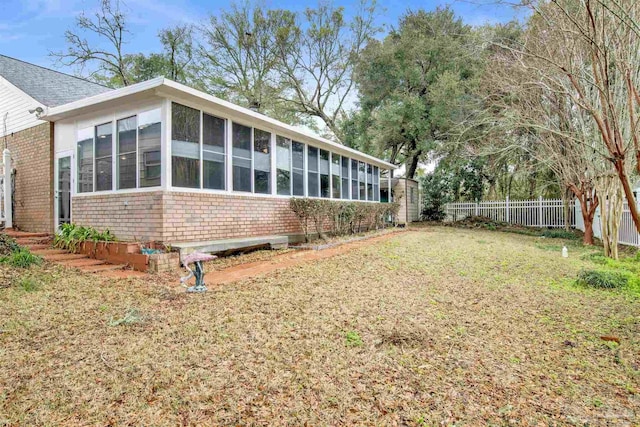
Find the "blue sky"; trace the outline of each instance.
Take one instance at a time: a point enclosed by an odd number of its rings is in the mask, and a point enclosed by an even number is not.
[[[100,0],[0,0],[0,53],[40,65],[68,72],[75,71],[58,67],[48,55],[49,51],[62,49],[64,45],[64,31],[73,26],[75,16],[84,10],[89,12],[97,8]],[[142,52],[147,53],[159,50],[159,44],[156,36],[159,29],[186,22],[198,24],[210,13],[215,14],[229,5],[232,0],[123,0],[125,10],[129,17],[131,33],[126,48],[126,53]],[[379,5],[383,9],[378,19],[381,25],[392,26],[397,24],[399,16],[408,10],[425,9],[430,10],[449,4],[466,23],[473,25],[508,21],[519,15],[517,11],[506,5],[489,4],[487,0],[483,3],[464,1],[411,0],[407,1],[387,0],[379,0]],[[299,10],[317,5],[317,0],[266,0],[265,5],[272,7]],[[334,0],[334,4],[344,6],[347,12],[354,10],[358,0]]]

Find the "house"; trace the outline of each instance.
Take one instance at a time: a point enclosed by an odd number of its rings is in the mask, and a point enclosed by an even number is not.
[[[276,235],[298,236],[301,228],[289,207],[290,197],[311,197],[379,203],[381,193],[388,192],[392,164],[165,78],[157,78],[123,88],[113,90],[49,70],[3,57],[4,62],[31,70],[38,85],[21,85],[16,76],[5,76],[4,66],[0,64],[0,74],[24,101],[15,106],[2,96],[0,108],[9,110],[10,117],[21,115],[25,118],[21,125],[14,121],[7,129],[10,150],[16,151],[16,181],[30,173],[35,178],[16,188],[15,197],[26,207],[15,215],[15,223],[24,230],[53,231],[61,224],[69,222],[110,230],[121,240],[157,241],[166,243],[207,241],[251,236]],[[65,84],[64,95],[56,95],[55,85],[45,79],[57,79]],[[27,112],[39,106],[45,111],[38,117],[29,116]],[[45,87],[46,96],[36,94],[40,87]],[[24,211],[30,209],[38,212],[30,216]]]
[[[52,232],[54,225],[53,204],[54,200],[53,141],[53,124],[38,118],[36,109],[41,111],[104,92],[111,89],[81,79],[1,55],[0,56],[0,125],[0,143],[11,151],[13,165],[15,169],[14,224],[25,230],[37,232]]]

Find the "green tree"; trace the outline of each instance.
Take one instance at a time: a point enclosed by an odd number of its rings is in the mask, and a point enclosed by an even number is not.
[[[429,12],[423,11],[409,12],[401,19],[398,29],[391,32],[381,41],[374,40],[369,43],[361,56],[356,68],[355,79],[359,89],[359,103],[361,111],[351,116],[345,124],[346,128],[360,128],[359,132],[349,132],[348,145],[364,149],[372,148],[374,153],[385,157],[395,164],[406,163],[407,177],[414,177],[419,163],[427,160],[430,154],[448,140],[448,132],[456,122],[462,118],[466,103],[475,85],[475,77],[482,62],[480,50],[472,28],[466,25],[448,7]]]

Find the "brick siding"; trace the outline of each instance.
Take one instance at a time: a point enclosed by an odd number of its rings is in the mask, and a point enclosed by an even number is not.
[[[25,231],[38,232],[53,232],[54,225],[53,216],[53,163],[52,159],[53,145],[52,137],[53,133],[53,124],[45,123],[11,134],[7,138],[7,145],[12,157],[13,167],[16,171],[14,202],[15,207],[13,221],[15,227]]]
[[[295,234],[301,233],[299,223],[289,207],[289,200],[284,198],[267,198],[236,195],[157,191],[137,193],[83,196],[73,198],[72,207],[73,222],[80,225],[87,225],[102,230],[109,228],[119,239],[130,240],[172,242],[203,241],[248,236]]]

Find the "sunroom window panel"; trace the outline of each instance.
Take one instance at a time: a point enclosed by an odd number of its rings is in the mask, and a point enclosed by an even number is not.
[[[367,200],[366,187],[365,178],[366,180],[366,174],[365,163],[361,162],[359,162],[358,170],[359,188],[359,196],[360,200]]]
[[[177,187],[200,188],[200,111],[177,103],[172,103],[172,186]]]
[[[232,151],[233,157],[233,191],[251,192],[251,128],[233,122],[232,131],[232,143],[233,147]]]
[[[319,197],[319,185],[318,162],[318,149],[315,147],[308,146],[308,159],[307,163],[308,171],[308,197]]]
[[[319,164],[320,178],[320,197],[329,198],[330,196],[329,174],[330,174],[329,156],[329,152],[325,150],[320,150],[320,160]]]
[[[225,183],[225,160],[226,162],[225,150],[226,120],[209,115],[205,113],[203,115],[203,188],[208,189],[223,190],[226,188]]]
[[[138,151],[139,173],[139,187],[143,188],[148,187],[161,186],[161,110],[157,109],[142,113],[138,115]]]
[[[367,199],[371,201],[372,200],[374,200],[373,193],[373,180],[372,165],[368,164],[366,165],[367,169]]]
[[[270,133],[258,129],[254,129],[254,193],[268,194],[271,193],[270,181],[271,159],[270,147],[271,135]]]
[[[276,150],[277,186],[277,195],[291,195],[291,140],[277,135],[276,140]]]
[[[294,196],[304,196],[304,144],[294,141],[293,140],[291,144],[292,150],[292,191]]]
[[[341,173],[342,175],[342,184],[341,195],[342,199],[349,199],[349,159],[343,156],[341,161],[342,163]]]
[[[332,190],[332,198],[340,199],[341,195],[341,179],[340,175],[341,171],[341,159],[339,155],[331,153],[331,168]]]
[[[102,125],[96,126],[95,149],[95,164],[96,176],[95,180],[96,186],[96,191],[107,191],[112,190],[112,182],[113,178],[112,167],[112,145],[113,141],[112,134],[112,123],[108,123]]]
[[[78,131],[78,137],[77,148],[78,154],[77,158],[78,164],[78,193],[93,192],[93,187],[94,155],[94,141],[93,128]]]
[[[379,188],[380,190],[379,183],[379,168],[375,166],[373,168],[373,192],[374,200],[376,201],[380,201],[380,193]]]
[[[354,201],[359,199],[358,174],[358,161],[352,159],[351,162],[351,197]]]
[[[137,119],[136,116],[123,119],[117,121],[117,141],[116,184],[117,190],[136,188],[136,160],[137,144],[136,135]]]

